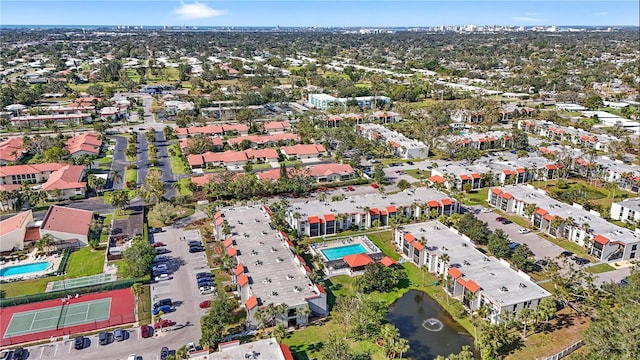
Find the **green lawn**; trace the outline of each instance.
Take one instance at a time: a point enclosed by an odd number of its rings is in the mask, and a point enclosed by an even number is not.
[[[107,214],[104,219],[103,222],[103,228],[101,232],[100,239],[100,243],[103,244],[107,244],[109,232],[111,228],[111,224],[113,216],[112,214]]]
[[[190,179],[186,178],[185,179],[181,179],[177,181],[180,185],[180,195],[187,196],[189,196],[193,194],[193,193],[188,187],[191,181]]]
[[[177,143],[169,146],[169,150],[168,148],[170,159],[170,164],[172,169],[175,174],[188,174],[192,172],[188,164],[181,155],[181,151]],[[171,155],[173,151],[177,155]],[[175,150],[171,151],[172,147]]]
[[[605,263],[601,264],[600,264],[592,266],[585,268],[590,272],[595,274],[599,273],[602,273],[615,270],[615,268],[609,264]]]
[[[487,187],[486,187],[476,191],[473,191],[465,195],[466,201],[464,202],[468,205],[481,205],[486,206],[487,204],[487,200],[489,188]]]
[[[103,272],[103,267],[105,259],[105,248],[100,246],[97,250],[93,250],[89,247],[85,247],[81,249],[73,252],[70,255],[66,270],[68,278],[85,276],[98,274]]]
[[[427,171],[418,169],[411,169],[407,170],[403,170],[404,173],[413,177],[418,180],[427,179],[431,176],[431,171]]]
[[[39,293],[43,293],[45,291],[47,283],[51,281],[62,280],[62,277],[59,276],[55,277],[46,277],[32,280],[20,281],[8,283],[4,283],[0,286],[5,293],[5,297],[15,297]]]
[[[546,190],[554,197],[564,202],[570,203],[571,198],[570,193],[575,191],[579,193],[579,195],[575,200],[580,203],[582,203],[586,200],[588,200],[595,204],[603,206],[609,206],[614,202],[622,201],[627,198],[631,198],[637,196],[637,195],[619,188],[615,188],[615,193],[610,193],[607,189],[591,185],[587,181],[579,179],[568,179],[567,181],[568,189],[561,189],[557,187],[558,179],[541,182],[534,182],[533,185]]]
[[[150,285],[142,285],[142,292],[139,298],[140,302],[137,302],[137,319],[139,323],[143,324],[147,323],[151,323],[152,317],[151,310],[151,302]]]
[[[125,184],[130,183],[134,184],[133,185],[133,188],[135,188],[137,181],[137,170],[135,169],[128,169],[126,170],[125,171]]]

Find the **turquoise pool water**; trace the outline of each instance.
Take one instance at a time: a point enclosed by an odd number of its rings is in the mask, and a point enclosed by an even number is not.
[[[32,263],[30,264],[18,265],[3,267],[0,271],[0,277],[8,276],[21,275],[30,273],[43,271],[47,269],[52,263],[45,261],[43,262]]]
[[[355,254],[368,253],[367,249],[363,245],[358,243],[359,244],[353,244],[321,250],[321,251],[328,260],[331,261],[340,259],[345,256]]]

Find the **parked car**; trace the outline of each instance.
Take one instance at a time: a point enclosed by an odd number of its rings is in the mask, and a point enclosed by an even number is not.
[[[169,349],[166,347],[162,347],[160,354],[160,360],[166,360],[169,354]]]
[[[212,274],[209,272],[199,272],[201,273],[197,273],[196,276],[197,279],[204,278],[213,278],[213,274]]]
[[[147,324],[145,324],[140,327],[141,332],[141,337],[144,338],[150,338],[148,337],[152,336],[153,332],[152,328]]]
[[[74,340],[74,348],[77,350],[81,350],[85,348],[85,343],[87,339],[84,336],[80,335],[81,336],[77,336]]]
[[[503,217],[496,217],[495,220],[497,222],[501,222],[505,220],[507,220]]]
[[[213,287],[215,286],[214,282],[213,282],[209,280],[204,280],[206,281],[198,281],[197,285],[199,286],[197,287]]]
[[[516,249],[516,248],[520,246],[520,244],[516,242],[511,242],[509,245],[510,250],[512,250],[512,251]]]
[[[166,264],[165,263],[161,263],[161,264],[156,265],[152,267],[152,271],[155,272],[162,273],[167,272],[168,268]]]
[[[564,251],[560,253],[560,256],[563,257],[569,257],[573,256],[573,253],[569,251]]]
[[[530,230],[525,228],[522,228],[517,231],[521,234],[526,234],[530,232]]]
[[[13,350],[13,360],[24,360],[28,358],[28,350],[21,347],[19,347]]]
[[[198,240],[191,240],[188,242],[188,246],[194,246],[198,245],[202,246],[202,242]]]
[[[628,278],[624,277],[626,278],[621,279],[619,283],[622,287],[628,286]]]
[[[202,246],[193,246],[189,248],[189,253],[195,253],[205,251],[205,248]]]
[[[539,259],[534,262],[535,265],[544,266],[546,266],[548,263],[548,261],[544,259]]]
[[[165,305],[163,306],[161,306],[152,310],[153,315],[157,315],[161,313],[163,313],[165,314],[173,311],[174,310],[171,306]]]
[[[0,352],[0,360],[11,360],[13,356],[13,350],[2,350],[4,351]]]
[[[139,358],[134,354],[130,354],[127,359],[128,360],[136,360]]]
[[[164,298],[154,303],[153,307],[156,308],[163,306],[172,306],[173,304],[171,299],[169,298]]]
[[[483,213],[489,213],[493,211],[491,208],[482,208],[481,211]]]
[[[170,253],[171,252],[168,248],[164,247],[156,247],[155,250],[158,255]]]
[[[505,219],[501,221],[501,223],[507,225],[507,224],[511,224],[513,222],[507,219]]]
[[[154,324],[154,329],[163,328],[169,327],[175,324],[174,323],[172,320],[165,319],[162,319],[161,321]]]
[[[377,189],[380,187],[375,183],[371,183],[371,187],[375,189]]]
[[[589,263],[591,262],[587,259],[576,256],[575,256],[571,258],[573,259],[577,265],[584,265]]]
[[[199,287],[199,291],[201,295],[204,295],[213,293],[215,290],[215,288],[214,287],[202,286],[203,287]]]
[[[171,258],[165,255],[158,255],[154,258],[153,263],[159,263],[168,261]]]
[[[163,274],[157,274],[159,275],[155,276],[155,280],[156,282],[170,280],[172,278],[169,274],[165,273],[161,273]]]
[[[120,342],[126,339],[126,335],[124,331],[121,329],[115,329],[113,335],[114,333],[114,337],[115,341]]]
[[[105,345],[109,344],[112,336],[112,333],[105,331],[101,331],[98,336],[99,344],[101,345]]]
[[[409,161],[405,164],[410,165],[414,165],[414,162],[413,161]]]
[[[155,242],[151,244],[153,245],[151,246],[158,248],[156,247],[160,247],[167,246],[163,243],[161,242]]]
[[[203,308],[207,308],[211,306],[211,301],[207,300],[202,302],[199,304],[199,307],[205,309]]]

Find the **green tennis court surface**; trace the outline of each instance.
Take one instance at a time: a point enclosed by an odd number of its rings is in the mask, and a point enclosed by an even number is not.
[[[102,273],[95,275],[89,276],[56,281],[50,282],[47,287],[46,292],[65,290],[82,287],[96,285],[113,281],[115,280],[115,277],[108,273]]]
[[[13,336],[52,330],[84,324],[96,321],[101,321],[109,319],[110,314],[111,298],[97,300],[80,303],[22,312],[13,314],[8,327],[4,335],[5,338]]]

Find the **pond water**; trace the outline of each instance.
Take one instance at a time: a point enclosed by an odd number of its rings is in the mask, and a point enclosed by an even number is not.
[[[402,337],[409,341],[410,349],[404,357],[414,360],[431,360],[440,355],[446,356],[452,353],[457,353],[461,351],[463,345],[468,345],[474,352],[474,344],[473,339],[462,326],[457,323],[436,301],[430,298],[428,294],[415,290],[410,290],[393,304],[389,309],[387,316],[387,320],[398,328]]]

